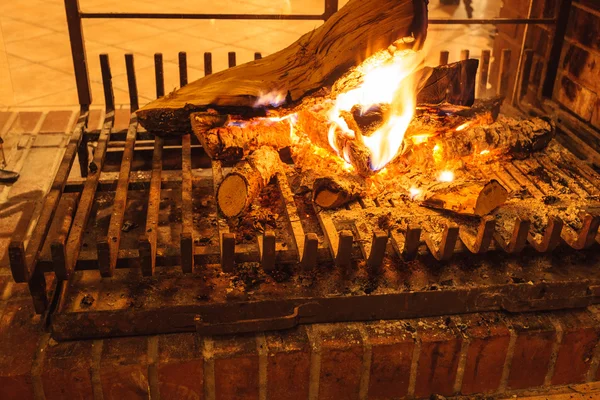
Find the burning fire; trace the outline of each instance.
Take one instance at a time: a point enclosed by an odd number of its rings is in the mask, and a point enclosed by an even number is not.
[[[348,149],[338,149],[336,141],[338,135],[344,135],[348,138],[361,140],[370,152],[370,168],[374,171],[380,170],[395,157],[402,145],[405,133],[415,112],[416,102],[416,91],[414,85],[413,73],[419,65],[421,55],[417,52],[410,50],[398,52],[390,59],[388,54],[376,55],[366,60],[361,67],[364,73],[363,83],[359,87],[339,95],[329,116],[331,123],[328,137],[331,147],[349,163]],[[342,111],[350,112],[354,106],[359,106],[363,112],[380,103],[390,104],[391,114],[381,127],[369,136],[351,130],[341,115]]]
[[[444,171],[442,171],[439,176],[438,179],[440,182],[452,182],[454,179],[454,174],[452,171],[446,170]]]

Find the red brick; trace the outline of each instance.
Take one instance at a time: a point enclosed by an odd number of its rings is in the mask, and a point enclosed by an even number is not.
[[[147,338],[143,337],[129,337],[127,338],[117,338],[104,340],[102,356],[100,368],[101,381],[104,398],[105,400],[114,399],[147,399],[149,395],[148,390],[148,360],[147,353],[148,347]]]
[[[308,398],[311,350],[306,331],[304,326],[296,329],[282,332],[274,332],[265,334],[267,349],[267,399],[274,399],[303,400]]]
[[[563,329],[563,337],[558,352],[551,384],[558,385],[581,383],[585,381],[593,356],[594,349],[599,339],[600,330],[597,324],[588,311],[579,311],[575,310],[558,314],[558,319]]]
[[[590,90],[576,82],[566,75],[562,75],[557,78],[556,86],[557,86],[555,93],[558,101],[586,121],[590,121],[598,100],[598,96]]]
[[[510,324],[517,335],[508,380],[508,387],[511,389],[521,389],[537,387],[542,385],[548,370],[552,354],[552,350],[556,339],[556,333],[554,327],[547,316],[538,316],[534,314],[524,314],[510,318]]]
[[[30,298],[19,301],[8,302],[0,320],[0,399],[28,399],[33,397],[32,377],[31,372],[34,358],[37,350],[42,329],[39,316],[35,315]]]
[[[421,347],[418,364],[415,391],[416,397],[426,397],[432,394],[449,395],[453,394],[462,342],[462,337],[449,317],[447,318],[424,318],[419,320],[418,332],[421,343]]]
[[[40,119],[43,113],[39,112],[19,112],[17,117],[11,126],[9,132],[18,134],[23,133],[32,133]]]
[[[461,394],[490,393],[496,391],[499,387],[506,359],[510,338],[510,332],[499,314],[474,314],[461,317],[462,322],[467,328],[465,332],[470,340],[466,355],[466,359],[461,390]]]
[[[365,324],[367,339],[371,347],[372,354],[368,395],[369,399],[386,399],[403,396],[407,394],[410,379],[411,365],[415,343],[416,330],[410,322],[386,321]]]
[[[215,387],[217,400],[242,399],[258,399],[259,392],[258,387],[259,372],[256,339],[254,335],[214,338],[214,351]]]
[[[201,352],[201,340],[199,336],[195,334],[174,334],[159,336],[159,349],[158,372],[160,397],[164,400],[175,399],[173,400],[200,399],[204,398],[203,385],[203,360]]]
[[[91,353],[92,341],[81,341],[63,342],[59,343],[51,341],[47,347],[41,376],[45,395],[47,400],[56,399],[88,399],[93,397],[92,379],[91,372]]]
[[[329,324],[318,328],[321,340],[321,363],[319,383],[319,400],[340,399],[357,399],[359,395],[359,389],[363,356],[363,345],[360,333],[346,324]]]
[[[73,113],[72,111],[50,111],[47,115],[44,121],[40,130],[40,133],[63,133],[67,131],[70,120]]]

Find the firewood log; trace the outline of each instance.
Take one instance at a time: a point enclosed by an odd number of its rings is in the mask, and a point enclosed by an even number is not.
[[[250,206],[261,191],[280,168],[280,162],[278,152],[270,147],[265,146],[258,149],[249,155],[247,159],[237,163],[233,169],[222,181],[219,185],[217,191],[217,203],[219,210],[225,217],[230,218],[241,216]]]
[[[291,142],[290,133],[290,120],[274,120],[266,118],[257,118],[244,121],[233,121],[229,116],[217,115],[210,113],[194,113],[190,116],[193,131],[209,157],[213,159],[227,161],[235,161],[240,160],[262,146],[267,146],[278,150],[289,146]]]
[[[482,125],[474,124],[460,131],[451,130],[428,140],[424,143],[413,146],[406,154],[406,164],[411,165],[419,165],[424,167],[435,163],[435,153],[433,149],[437,146],[439,153],[437,157],[443,160],[456,160],[461,158],[488,152],[517,159],[527,158],[534,152],[542,150],[547,146],[555,135],[555,127],[549,119],[541,118],[536,118],[521,120],[506,117],[502,117],[490,125]]]
[[[507,200],[508,192],[502,185],[495,180],[491,180],[486,182],[473,181],[439,182],[427,187],[422,195],[421,205],[428,207],[450,211],[461,215],[484,216],[503,204]]]
[[[212,108],[223,114],[243,114],[247,116],[264,115],[264,108],[298,101],[323,87],[328,87],[371,55],[386,49],[397,40],[408,37],[412,40],[403,41],[408,48],[420,48],[425,38],[427,30],[427,0],[351,0],[321,26],[303,36],[289,47],[261,59],[206,76],[148,104],[137,112],[138,120],[148,131],[160,134],[176,134],[190,131],[189,113],[197,111],[203,111]]]

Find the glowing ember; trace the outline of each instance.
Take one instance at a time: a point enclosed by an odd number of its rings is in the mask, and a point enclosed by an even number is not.
[[[442,149],[440,145],[438,144],[436,144],[433,148],[433,157],[435,162],[438,163],[442,162],[443,158],[442,157]]]
[[[405,132],[415,112],[416,94],[412,74],[419,65],[420,54],[411,50],[397,52],[390,60],[385,55],[371,57],[360,67],[364,73],[363,83],[359,87],[339,95],[329,116],[332,123],[328,135],[329,143],[334,150],[348,161],[348,155],[346,149],[338,149],[335,143],[337,135],[344,135],[349,138],[361,140],[370,152],[370,168],[374,171],[380,170],[396,156],[402,144]],[[363,136],[349,128],[346,122],[340,114],[344,111],[349,112],[355,106],[359,104],[364,111],[379,103],[390,104],[391,115],[382,126],[369,136]]]
[[[414,135],[410,137],[411,141],[416,145],[424,143],[432,136],[429,134],[421,134],[419,135]]]
[[[437,179],[441,182],[452,182],[454,179],[454,173],[451,171],[445,170],[447,171],[442,171]]]
[[[490,153],[490,151],[488,150],[483,150],[478,154],[482,155],[486,155]]]
[[[286,98],[286,94],[282,92],[278,91],[272,91],[265,94],[261,93],[261,94],[256,101],[252,107],[263,107],[268,106],[277,107],[283,104]]]
[[[412,200],[416,198],[420,193],[421,195],[421,189],[415,188],[416,187],[412,187],[409,189],[410,199]]]
[[[455,130],[457,131],[461,131],[468,127],[471,123],[472,122],[466,122],[458,126]]]

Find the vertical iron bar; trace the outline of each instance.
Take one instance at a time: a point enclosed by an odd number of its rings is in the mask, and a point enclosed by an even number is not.
[[[534,53],[533,49],[526,49],[523,54],[523,68],[520,80],[520,84],[519,93],[518,97],[517,102],[519,101],[527,94],[533,61],[533,57]]]
[[[259,52],[255,52],[254,55],[254,59],[257,60],[262,59],[262,54]]]
[[[324,5],[324,11],[323,18],[325,21],[329,19],[334,13],[338,11],[339,4],[338,0],[325,0]]]
[[[236,65],[236,53],[234,52],[229,52],[228,55],[228,64],[229,68],[235,67]]]
[[[482,50],[480,64],[480,74],[478,88],[478,97],[482,98],[486,97],[488,80],[490,59],[491,58],[491,54],[490,50]]]
[[[154,57],[155,65],[156,94],[157,98],[163,97],[165,93],[164,84],[164,76],[163,61],[163,57],[162,53],[155,53]]]
[[[186,52],[181,51],[183,52],[179,52],[179,69],[180,83],[180,87],[186,86],[188,82],[187,65],[187,56]]]
[[[133,54],[125,54],[125,59],[127,76],[130,101],[130,106],[131,112],[136,112],[139,108],[139,104],[137,87],[137,83],[134,64],[134,58]]]
[[[112,85],[112,76],[110,66],[109,58],[108,54],[100,54],[101,73],[104,91],[106,112],[114,111],[115,107],[113,86]]]
[[[446,65],[448,64],[449,56],[449,52],[447,51],[442,51],[440,52],[439,65]]]
[[[571,9],[572,5],[572,0],[562,0],[558,12],[554,35],[553,41],[548,60],[545,78],[542,91],[542,95],[547,98],[551,98],[552,97],[559,66],[560,58],[563,46]]]
[[[467,49],[463,49],[465,50],[461,50],[460,56],[460,60],[468,60],[470,57],[470,51]]]
[[[209,75],[212,74],[212,53],[208,52],[205,52],[204,55],[204,71],[205,75]]]
[[[511,51],[510,49],[503,49],[501,53],[497,85],[496,89],[499,96],[506,96],[508,89],[508,82],[510,73]]]
[[[85,46],[83,34],[82,22],[78,0],[65,0],[65,7],[74,69],[76,83],[77,87],[78,97],[80,105],[83,110],[88,110],[92,102],[92,98],[86,56]]]

